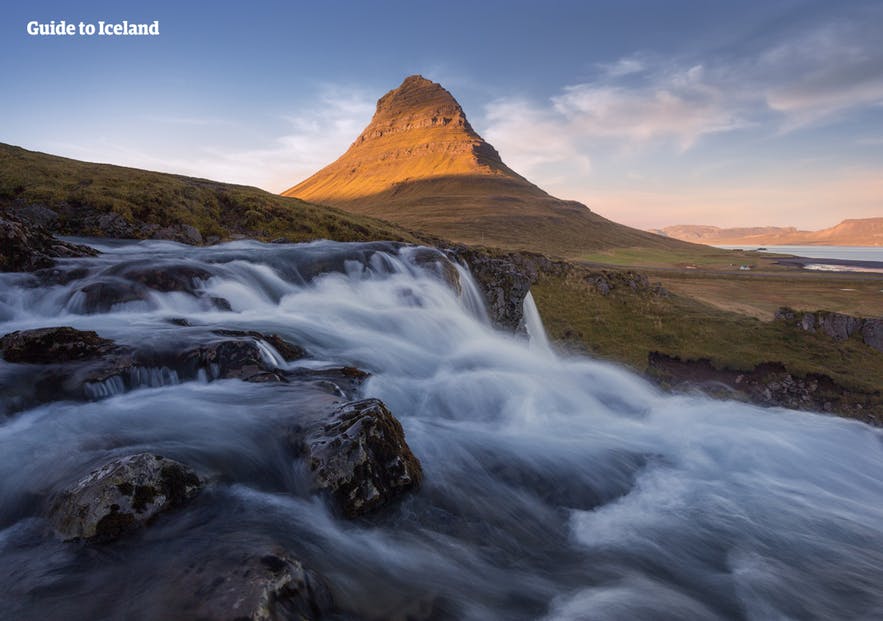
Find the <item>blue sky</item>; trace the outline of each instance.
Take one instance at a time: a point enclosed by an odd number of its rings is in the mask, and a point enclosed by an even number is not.
[[[377,98],[415,72],[442,83],[461,102],[474,127],[497,148],[508,164],[555,195],[580,200],[607,217],[642,228],[679,224],[830,226],[845,218],[883,215],[883,2],[783,1],[455,2],[125,2],[32,2],[0,7],[0,67],[6,88],[0,103],[0,141],[66,156],[246,183],[281,192],[341,154],[370,119]],[[30,37],[26,32],[27,21],[160,21],[160,37],[128,38]]]

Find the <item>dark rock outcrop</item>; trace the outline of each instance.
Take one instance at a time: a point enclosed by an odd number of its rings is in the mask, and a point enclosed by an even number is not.
[[[328,493],[344,516],[353,518],[377,509],[403,493],[418,486],[422,480],[422,467],[406,443],[402,427],[382,402],[375,398],[344,404],[333,413],[327,422],[308,436],[304,444],[304,450],[315,488]]]
[[[470,270],[483,295],[489,316],[496,325],[504,329],[517,330],[523,323],[523,302],[532,285],[542,274],[551,275],[564,275],[572,268],[566,262],[554,261],[542,255],[527,252],[499,254],[468,247],[458,246],[447,249],[451,256],[466,263]]]
[[[97,400],[137,388],[164,386],[191,380],[239,379],[251,382],[306,381],[340,397],[351,398],[368,374],[351,367],[324,369],[286,369],[277,367],[261,341],[271,345],[286,361],[302,358],[305,354],[303,349],[274,334],[267,335],[254,331],[218,330],[214,334],[229,336],[177,348],[164,344],[157,349],[119,345],[90,331],[83,331],[68,327],[53,327],[9,333],[0,339],[0,349],[6,362],[28,365],[8,372],[7,381],[0,385],[0,415],[8,415],[39,404],[60,400]]]
[[[83,331],[68,327],[54,327],[12,332],[0,338],[0,348],[6,361],[14,363],[48,364],[95,359],[114,351],[115,347],[113,341],[99,337],[95,331]]]
[[[255,331],[247,331],[221,329],[212,331],[218,336],[233,337],[249,337],[262,340],[272,346],[281,357],[288,362],[301,359],[306,356],[306,352],[304,348],[287,341],[277,334],[266,334]]]
[[[862,318],[840,313],[823,311],[811,312],[799,312],[787,307],[781,307],[776,311],[774,319],[798,327],[806,332],[823,334],[835,340],[844,341],[856,335],[867,345],[883,353],[883,318]]]
[[[178,357],[185,376],[195,376],[199,369],[209,370],[209,377],[219,379],[239,379],[253,382],[284,381],[284,375],[267,361],[256,340],[252,339],[228,339],[202,345],[185,352]]]
[[[54,237],[41,225],[29,222],[9,209],[0,209],[0,272],[27,272],[53,266],[55,258],[95,256],[99,253],[91,248],[58,240]]]
[[[222,550],[207,564],[193,564],[181,575],[176,577],[176,590],[192,594],[180,611],[182,618],[225,620],[277,621],[294,620],[305,621],[322,618],[333,609],[333,599],[326,583],[320,576],[282,550],[272,549],[263,553],[243,552],[235,553]]]
[[[652,283],[646,275],[632,271],[611,271],[603,270],[599,272],[591,271],[582,276],[584,282],[590,286],[594,291],[603,296],[607,296],[617,289],[627,290],[633,293],[654,295],[666,297],[670,294],[660,283]]]
[[[737,399],[768,407],[777,406],[800,410],[833,413],[867,422],[878,426],[883,425],[883,394],[858,392],[840,385],[827,375],[819,374],[796,375],[788,371],[785,366],[777,362],[759,364],[749,371],[716,368],[709,359],[684,359],[658,352],[651,352],[648,357],[648,373],[651,378],[666,387],[678,390],[697,389],[713,396],[728,399]]]
[[[64,540],[111,541],[146,525],[160,513],[182,506],[199,492],[202,483],[198,476],[186,466],[173,460],[147,453],[141,453],[114,460],[92,472],[58,497],[51,508],[49,518],[55,529]]]

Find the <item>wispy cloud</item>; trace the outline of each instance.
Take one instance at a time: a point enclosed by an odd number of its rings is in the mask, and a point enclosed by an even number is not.
[[[267,145],[232,147],[221,139],[212,146],[211,135],[207,135],[205,146],[182,157],[171,144],[168,151],[161,147],[147,151],[131,147],[129,143],[118,143],[111,139],[81,145],[59,144],[51,145],[57,152],[84,159],[104,161],[156,170],[210,178],[235,183],[254,185],[275,192],[281,191],[304,179],[332,161],[344,152],[370,119],[374,110],[374,98],[361,89],[326,84],[311,102],[275,120],[280,135]],[[210,119],[158,117],[152,121],[210,128],[220,123]]]
[[[486,107],[484,132],[509,164],[542,183],[550,163],[596,162],[652,151],[663,158],[667,150],[673,157],[691,150],[716,136],[753,128],[769,137],[806,130],[847,118],[854,112],[883,105],[883,10],[874,10],[875,19],[855,19],[828,23],[817,23],[752,51],[696,57],[665,57],[648,52],[634,53],[607,63],[598,63],[594,79],[568,85],[541,102],[518,96],[494,100]]]

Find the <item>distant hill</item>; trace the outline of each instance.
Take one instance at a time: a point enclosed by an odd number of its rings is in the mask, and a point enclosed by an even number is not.
[[[63,234],[142,239],[156,237],[195,243],[229,239],[236,236],[244,236],[271,241],[275,239],[302,241],[324,238],[345,241],[354,241],[382,239],[412,241],[417,239],[397,226],[329,207],[313,205],[297,199],[283,197],[252,187],[105,164],[89,163],[31,151],[18,147],[0,143],[0,206]]]
[[[578,202],[556,199],[512,170],[503,162],[498,152],[475,132],[458,102],[440,85],[420,76],[410,76],[397,88],[383,96],[369,125],[340,158],[282,194],[382,219],[459,242],[543,252],[551,255],[578,257],[586,253],[613,247],[641,247],[689,249],[685,244],[609,221]]]
[[[851,246],[883,246],[883,217],[878,218],[854,219],[845,220],[833,227],[817,231],[807,231],[799,230],[794,227],[767,227],[723,228],[701,225],[681,225],[668,227],[654,232],[676,239],[695,243],[725,245],[828,245]]]

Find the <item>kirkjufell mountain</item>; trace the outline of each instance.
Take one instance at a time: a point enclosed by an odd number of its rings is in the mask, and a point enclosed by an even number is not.
[[[442,86],[416,74],[379,99],[373,119],[340,158],[282,194],[383,219],[416,230],[460,242],[538,251],[561,256],[577,257],[587,252],[617,246],[688,247],[682,242],[620,225],[601,217],[579,202],[556,199],[508,167],[497,151],[473,129],[456,99]]]

